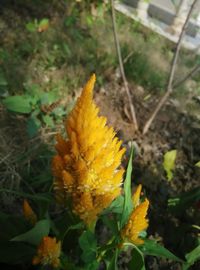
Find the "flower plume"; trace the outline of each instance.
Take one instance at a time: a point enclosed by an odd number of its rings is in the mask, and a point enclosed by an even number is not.
[[[99,109],[93,101],[93,90],[96,78],[93,74],[84,87],[81,95],[78,99],[74,108],[66,120],[65,125],[66,131],[68,136],[68,140],[63,139],[61,135],[57,135],[57,140],[56,149],[58,153],[53,159],[52,166],[53,173],[55,178],[54,182],[57,198],[61,201],[71,197],[73,210],[87,225],[96,220],[97,216],[105,208],[120,194],[121,190],[122,178],[124,170],[119,168],[125,149],[121,147],[122,142],[117,139],[113,128],[106,125],[107,119],[98,115]]]
[[[32,263],[33,265],[42,264],[43,266],[50,265],[55,268],[57,268],[60,264],[60,260],[59,258],[61,254],[61,243],[60,241],[56,242],[56,238],[52,238],[52,237],[47,236],[43,238],[37,250],[37,255],[33,258]]]
[[[35,213],[32,209],[30,205],[26,199],[24,199],[23,204],[23,212],[25,219],[33,225],[35,225],[35,224],[37,221],[37,217]]]

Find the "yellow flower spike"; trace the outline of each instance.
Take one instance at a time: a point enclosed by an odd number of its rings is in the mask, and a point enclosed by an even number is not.
[[[37,217],[35,213],[32,209],[30,205],[26,199],[24,199],[23,204],[23,212],[25,219],[33,225],[35,225],[35,224],[37,221]]]
[[[70,147],[68,143],[68,142],[65,141],[60,134],[57,134],[56,138],[57,142],[57,144],[55,146],[56,149],[61,156],[63,156],[68,153],[70,148],[68,147]]]
[[[68,172],[64,170],[63,171],[62,173],[64,174],[62,175],[63,179],[64,187],[70,192],[71,192],[74,184],[74,179],[72,175]]]
[[[139,184],[136,190],[132,197],[133,207],[136,208],[139,204],[140,200],[140,196],[142,187],[141,183],[140,186]]]
[[[140,245],[144,242],[143,241],[140,237],[139,234],[148,227],[148,221],[146,218],[147,213],[149,205],[149,202],[146,198],[146,200],[137,206],[133,211],[127,223],[121,232],[121,236],[124,241],[128,240],[129,241],[136,245]]]
[[[56,149],[60,158],[53,158],[52,167],[54,178],[54,184],[58,198],[59,193],[66,198],[72,198],[72,210],[89,226],[95,222],[98,216],[121,192],[122,179],[124,170],[119,168],[125,149],[120,149],[122,142],[115,137],[115,133],[112,127],[106,126],[107,119],[102,116],[98,116],[99,109],[93,101],[93,89],[96,78],[93,74],[86,84],[74,108],[65,122],[65,126],[68,136],[68,141],[64,140],[61,136],[57,136],[57,142]]]
[[[43,238],[37,250],[37,255],[33,258],[32,263],[34,265],[40,264],[44,266],[48,265],[54,267],[52,268],[56,268],[59,267],[60,263],[60,259],[59,258],[61,254],[61,243],[59,240],[57,243],[56,238],[55,238],[47,236]]]
[[[64,186],[63,173],[65,163],[61,156],[59,155],[57,155],[53,157],[52,162],[52,172],[55,178],[54,185],[55,194],[56,198],[59,203],[64,203],[65,193]]]

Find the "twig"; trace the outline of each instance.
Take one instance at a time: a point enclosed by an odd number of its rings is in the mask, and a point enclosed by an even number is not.
[[[179,37],[176,47],[174,55],[172,61],[171,68],[169,76],[167,85],[166,92],[163,96],[159,102],[157,106],[148,120],[145,125],[143,129],[143,134],[146,134],[150,127],[153,121],[162,107],[165,103],[169,96],[172,92],[172,85],[174,77],[176,66],[177,61],[181,45],[182,40],[184,36],[188,23],[195,5],[198,0],[194,0],[192,5],[191,6],[184,24]]]
[[[178,81],[173,84],[173,89],[177,88],[187,80],[193,76],[198,72],[200,71],[200,64],[197,64],[192,70],[187,73],[189,74],[186,74],[184,78]]]
[[[131,114],[134,126],[135,126],[135,130],[138,130],[138,125],[136,117],[134,105],[133,105],[127,80],[126,79],[121,53],[119,41],[117,31],[116,22],[114,5],[114,1],[112,0],[110,0],[111,7],[112,13],[112,20],[114,36],[115,44],[117,52],[119,63],[120,71],[122,79],[124,84],[125,90],[126,91],[129,103]]]
[[[134,53],[134,51],[131,51],[123,60],[123,64],[125,64]]]

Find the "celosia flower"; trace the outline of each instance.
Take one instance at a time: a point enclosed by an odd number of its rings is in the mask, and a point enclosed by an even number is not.
[[[23,204],[23,212],[25,219],[33,225],[35,225],[35,224],[37,221],[37,217],[35,213],[32,209],[31,207],[26,199],[24,199]]]
[[[132,197],[133,207],[135,208],[139,205],[140,201],[140,196],[142,187],[141,183],[140,185],[138,185],[136,190]]]
[[[95,75],[92,76],[85,86],[75,106],[66,121],[66,129],[68,136],[68,141],[65,140],[58,134],[56,148],[58,153],[53,159],[52,167],[55,179],[54,184],[56,192],[57,198],[62,201],[69,197],[72,199],[72,203],[73,211],[88,225],[95,221],[98,215],[105,208],[120,194],[121,190],[122,178],[124,170],[119,168],[122,156],[125,151],[124,148],[120,150],[121,142],[115,137],[115,133],[112,127],[106,125],[107,118],[98,115],[99,110],[93,100],[93,89],[95,81]]]
[[[148,221],[146,218],[147,213],[149,205],[149,202],[146,198],[145,201],[141,203],[139,202],[140,194],[142,186],[140,185],[139,185],[134,194],[132,198],[134,208],[131,214],[127,223],[124,227],[121,232],[121,236],[123,240],[127,240],[131,242],[136,245],[139,245],[143,243],[143,241],[140,237],[140,233],[145,230],[148,226]]]
[[[33,258],[32,263],[34,265],[40,264],[44,266],[47,265],[49,265],[55,268],[57,268],[60,264],[60,259],[59,259],[61,252],[61,243],[60,241],[56,242],[56,238],[53,238],[48,236],[43,238],[37,250],[37,255]]]

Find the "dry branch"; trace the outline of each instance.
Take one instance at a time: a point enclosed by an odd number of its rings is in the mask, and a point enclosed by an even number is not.
[[[173,89],[177,88],[187,80],[197,74],[200,70],[200,66],[198,63],[194,68],[185,75],[185,77],[178,81],[173,84]]]
[[[138,125],[136,116],[135,111],[134,105],[133,105],[130,92],[128,85],[128,83],[125,75],[123,63],[122,59],[120,46],[117,31],[115,14],[114,1],[112,0],[110,0],[112,15],[112,19],[113,29],[115,44],[117,52],[119,63],[120,71],[122,79],[124,84],[125,90],[127,94],[129,104],[132,118],[134,126],[136,131],[138,130]]]
[[[153,121],[162,107],[165,103],[171,93],[173,89],[173,85],[172,85],[174,77],[176,66],[177,61],[181,45],[188,23],[192,14],[192,12],[198,0],[194,0],[193,3],[190,8],[186,19],[180,34],[176,47],[174,55],[172,61],[169,77],[167,84],[166,92],[163,96],[159,102],[157,106],[148,120],[145,125],[143,129],[143,134],[146,134],[148,131]]]

